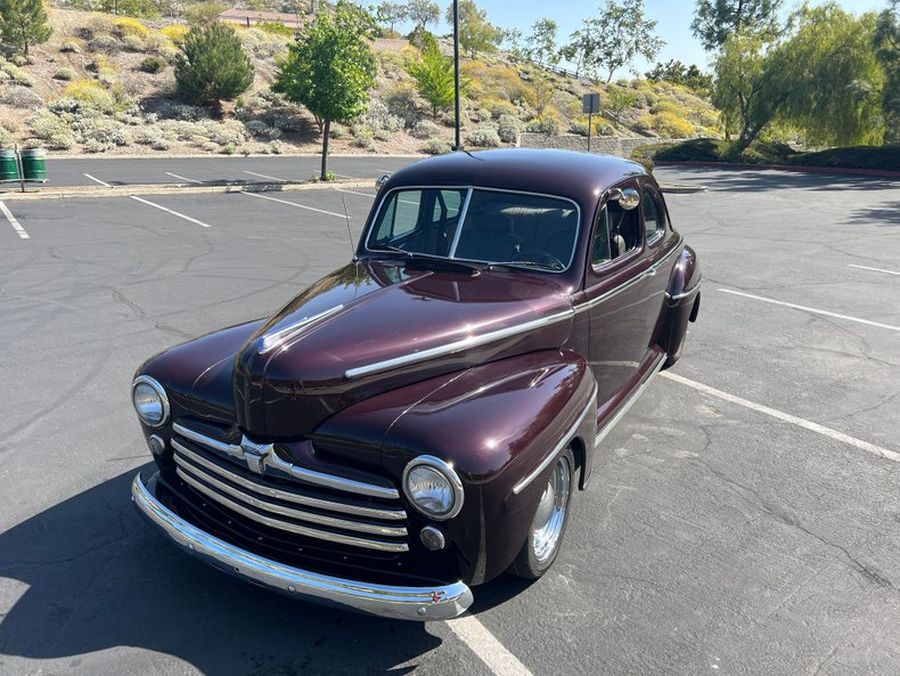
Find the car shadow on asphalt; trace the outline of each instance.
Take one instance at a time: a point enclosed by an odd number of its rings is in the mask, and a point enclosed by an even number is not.
[[[710,191],[745,192],[764,192],[775,189],[841,190],[860,191],[875,191],[893,189],[900,189],[900,179],[884,177],[846,174],[807,173],[758,169],[715,169],[676,165],[669,167],[660,167],[661,171],[671,169],[676,171],[680,179],[694,178],[708,186]]]
[[[0,621],[0,656],[17,656],[37,659],[70,658],[73,667],[82,662],[82,655],[121,646],[142,648],[174,656],[205,672],[300,671],[359,672],[398,671],[397,666],[414,660],[442,644],[420,624],[372,618],[300,602],[248,585],[182,554],[138,515],[129,498],[133,469],[69,499],[0,534],[0,577],[7,578],[9,611]]]

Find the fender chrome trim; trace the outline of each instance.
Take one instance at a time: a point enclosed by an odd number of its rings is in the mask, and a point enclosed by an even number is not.
[[[592,410],[596,411],[597,407],[597,393],[598,389],[596,383],[593,386],[592,393],[586,406],[563,436],[558,444],[554,447],[553,451],[546,456],[536,468],[514,486],[512,493],[517,496],[540,475],[557,457],[568,445],[577,432],[588,413]]]
[[[165,506],[156,497],[154,491],[156,474],[145,483],[139,473],[132,482],[132,499],[139,511],[162,530],[172,541],[185,548],[187,552],[224,571],[267,588],[288,594],[303,600],[393,619],[423,621],[450,619],[463,613],[473,602],[471,590],[462,581],[433,587],[412,587],[385,585],[339,578],[297,568],[257,555],[226,542],[190,524]]]
[[[467,349],[487,344],[492,342],[547,326],[574,317],[574,312],[570,307],[565,310],[543,317],[482,334],[472,336],[424,350],[403,355],[394,358],[349,369],[345,371],[345,378],[350,379],[416,363],[455,353]]]

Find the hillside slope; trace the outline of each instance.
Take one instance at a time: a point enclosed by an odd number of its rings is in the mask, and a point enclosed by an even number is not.
[[[0,145],[42,146],[56,153],[125,153],[132,154],[317,152],[321,141],[312,116],[300,106],[290,104],[270,91],[278,56],[285,52],[292,37],[253,28],[238,30],[257,71],[252,89],[226,108],[225,119],[213,119],[207,110],[181,102],[175,91],[173,63],[186,27],[180,24],[146,23],[130,18],[53,8],[49,15],[54,34],[48,42],[33,48],[29,59],[0,60]],[[464,136],[468,146],[513,145],[520,131],[587,134],[587,120],[580,114],[582,93],[599,90],[590,83],[558,75],[531,64],[514,63],[504,53],[463,61],[462,70],[469,84],[464,105]],[[376,40],[374,45],[380,69],[368,114],[350,126],[334,126],[332,152],[440,153],[449,150],[453,119],[446,111],[432,118],[427,105],[419,98],[403,64],[416,53],[406,40]],[[595,132],[602,135],[684,137],[717,135],[717,113],[708,102],[683,87],[664,82],[637,80],[600,88],[605,114],[594,118]]]

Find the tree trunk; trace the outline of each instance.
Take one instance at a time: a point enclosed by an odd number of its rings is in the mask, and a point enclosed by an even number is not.
[[[320,179],[324,181],[327,180],[327,161],[329,141],[329,136],[331,121],[330,119],[325,119],[324,124],[321,169]]]

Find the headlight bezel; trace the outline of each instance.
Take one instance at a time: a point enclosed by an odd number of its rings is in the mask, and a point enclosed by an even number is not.
[[[453,465],[437,457],[429,455],[419,455],[408,462],[404,469],[402,477],[402,487],[404,495],[412,506],[420,513],[432,521],[445,521],[453,518],[459,514],[463,506],[464,500],[464,490],[462,482],[455,470]],[[453,496],[453,503],[448,511],[441,513],[431,512],[421,506],[412,496],[408,486],[408,477],[413,470],[421,466],[426,467],[446,479]]]
[[[164,425],[168,422],[170,415],[170,404],[165,390],[159,382],[150,376],[142,375],[133,380],[131,389],[132,401],[133,406],[140,421],[144,424],[152,428],[158,428]],[[162,414],[161,419],[157,422],[150,421],[145,418],[135,404],[134,397],[136,388],[142,384],[147,385],[156,393],[160,400],[162,408]]]

